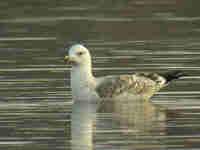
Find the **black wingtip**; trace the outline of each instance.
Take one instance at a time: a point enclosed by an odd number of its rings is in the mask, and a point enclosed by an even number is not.
[[[169,82],[175,79],[178,79],[184,76],[189,76],[187,74],[180,70],[175,70],[177,71],[171,71],[161,74],[166,80],[168,82]]]

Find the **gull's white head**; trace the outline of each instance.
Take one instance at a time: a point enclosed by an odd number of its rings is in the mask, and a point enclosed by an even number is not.
[[[80,44],[76,44],[72,46],[71,46],[70,50],[69,48],[68,56],[66,56],[65,55],[64,60],[67,62],[71,63],[73,67],[76,66],[89,65],[90,67],[91,63],[91,57],[89,52],[87,48]]]

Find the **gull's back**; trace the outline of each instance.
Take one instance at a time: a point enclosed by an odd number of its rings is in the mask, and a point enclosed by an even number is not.
[[[165,73],[161,74],[157,73],[136,73],[132,75],[128,75],[110,76],[104,77],[101,81],[97,86],[95,90],[101,98],[118,98],[135,97],[144,99],[148,99],[151,97],[158,91],[162,88],[168,85],[168,84],[171,80],[176,79],[184,75],[179,71],[172,71]]]

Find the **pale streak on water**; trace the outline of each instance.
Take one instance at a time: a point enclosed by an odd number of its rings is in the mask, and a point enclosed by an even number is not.
[[[83,127],[82,141],[76,141],[77,147],[88,142],[89,148],[85,147],[87,150],[94,146],[96,150],[143,150],[156,149],[163,150],[167,149],[172,150],[182,149],[187,150],[200,149],[200,116],[199,67],[200,51],[199,6],[199,2],[189,1],[158,1],[154,0],[120,1],[113,3],[109,1],[93,2],[86,1],[82,3],[78,1],[70,3],[53,1],[23,1],[19,4],[14,1],[9,0],[1,3],[0,21],[1,25],[0,44],[0,134],[0,149],[40,150],[66,150],[71,149],[71,135],[75,129],[77,134]],[[80,41],[88,46],[93,56],[94,73],[98,76],[113,74],[130,74],[136,71],[160,71],[180,69],[186,71],[189,76],[177,81],[158,93],[152,98],[152,102],[143,102],[139,101],[129,102],[125,101],[113,103],[109,102],[103,104],[95,115],[94,124],[91,124],[91,111],[86,104],[87,112],[78,112],[85,109],[82,105],[74,107],[79,111],[72,117],[76,118],[74,124],[79,123],[71,129],[72,102],[69,84],[69,75],[70,67],[63,64],[63,57],[66,53],[63,49],[65,44],[69,45],[75,41]]]
[[[29,40],[33,41],[38,40],[40,41],[45,40],[49,40],[47,41],[52,40],[56,40],[56,37],[24,37],[20,38],[11,37],[7,38],[0,38],[0,41],[31,41]]]

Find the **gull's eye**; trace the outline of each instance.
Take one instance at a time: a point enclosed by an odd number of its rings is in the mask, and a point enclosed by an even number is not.
[[[77,53],[79,56],[83,55],[83,51],[82,53],[81,51]]]

